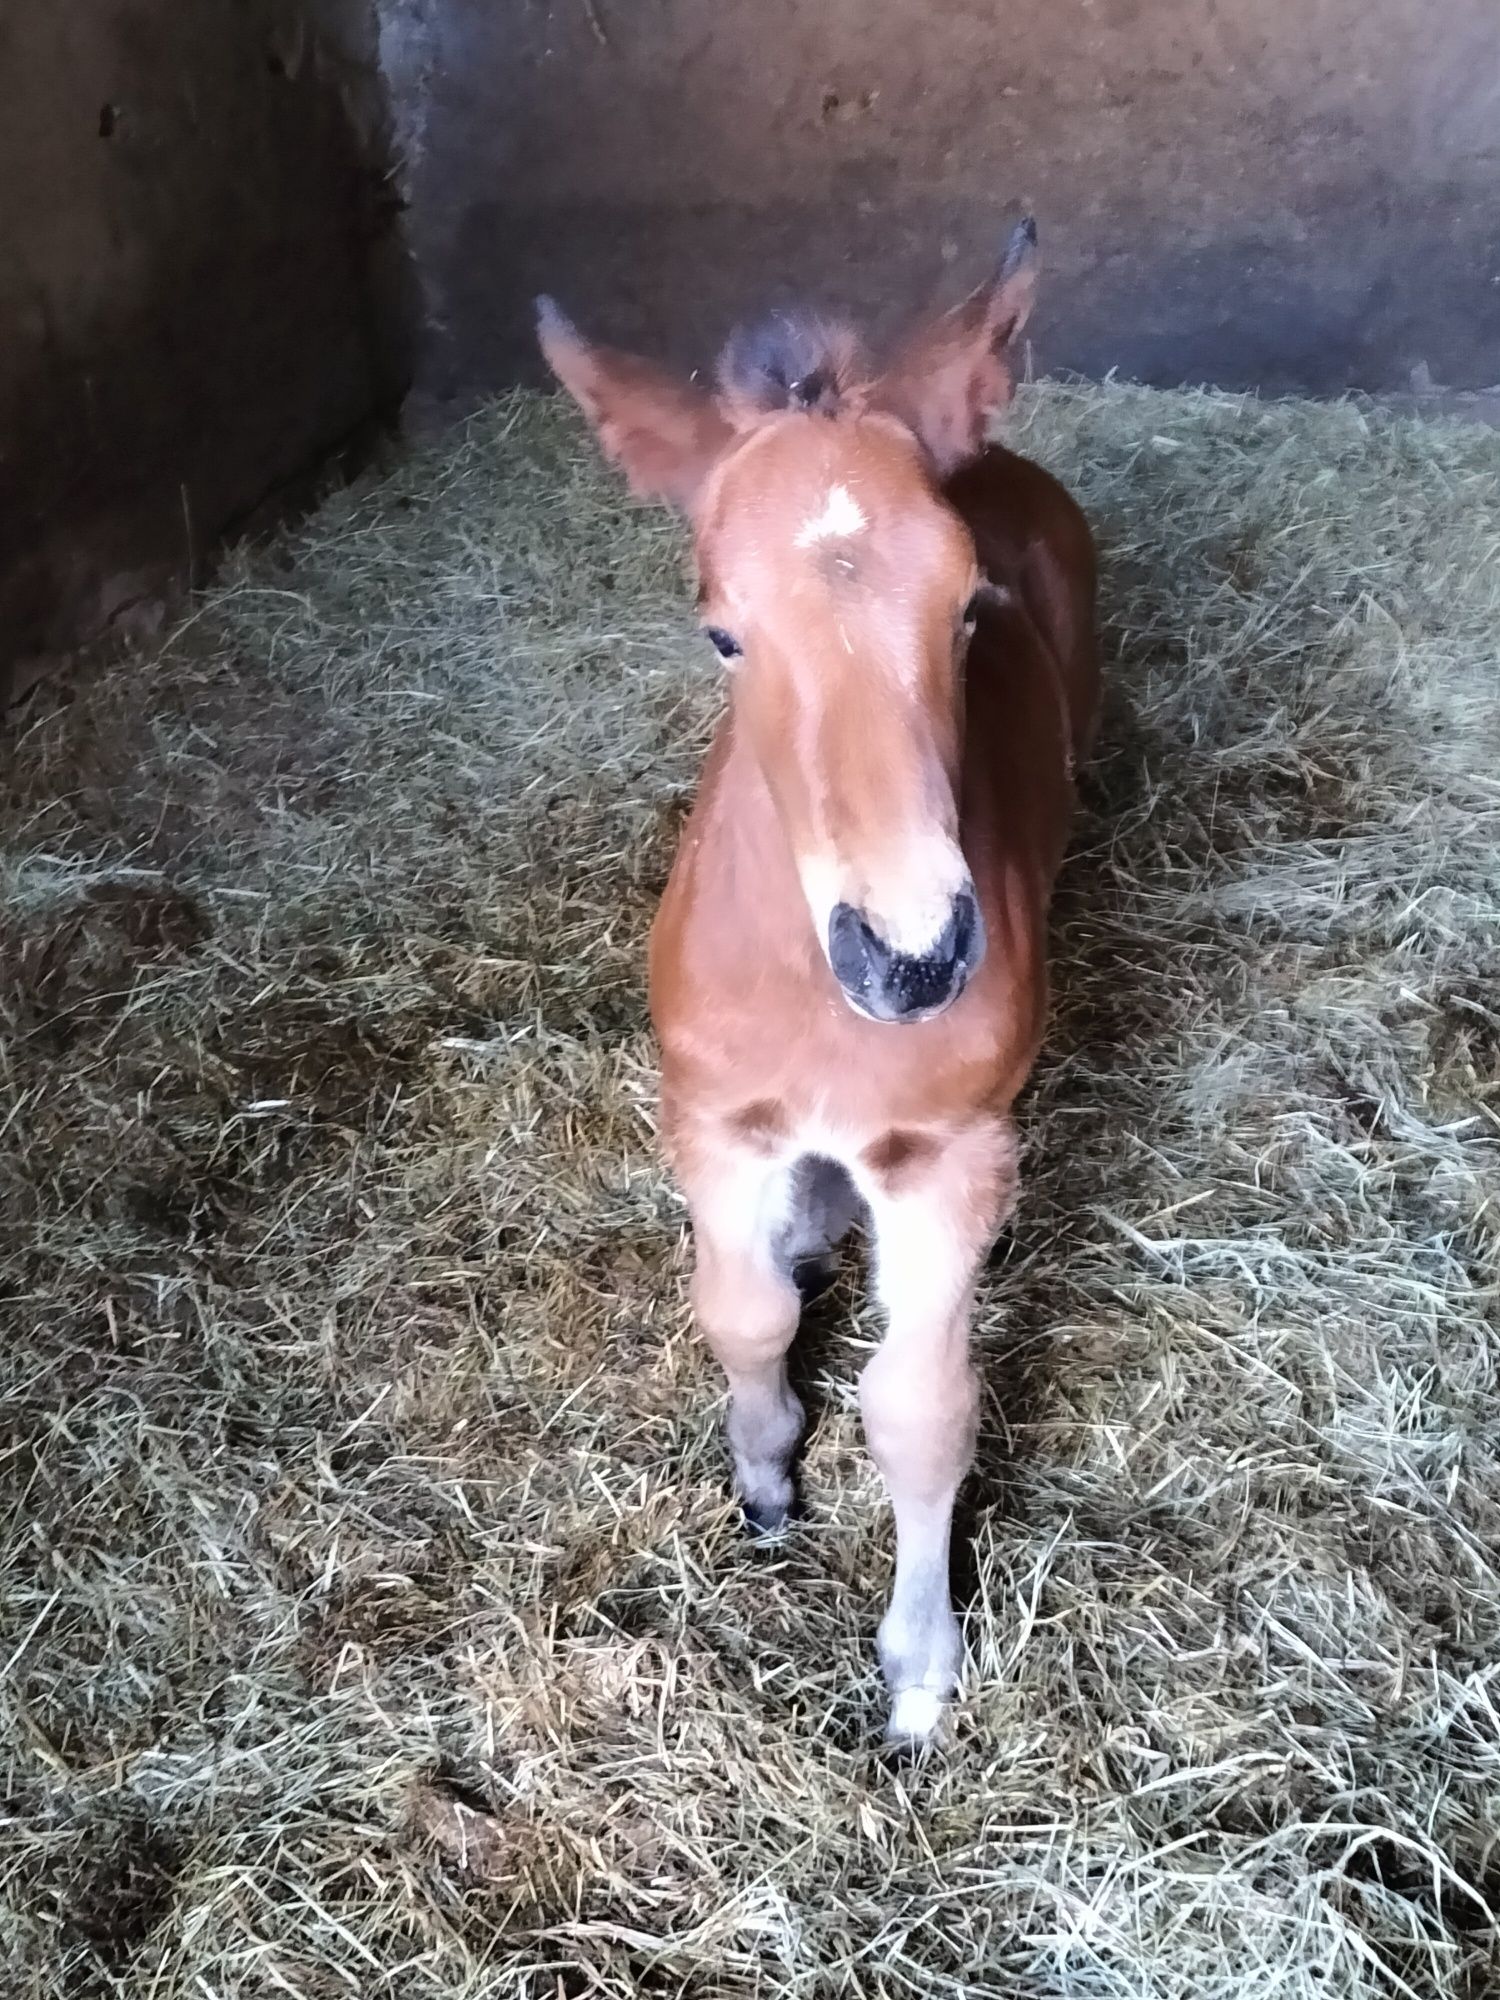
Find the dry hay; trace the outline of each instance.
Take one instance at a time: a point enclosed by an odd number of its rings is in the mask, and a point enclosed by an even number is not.
[[[808,1332],[807,1522],[772,1556],[746,1546],[727,1496],[714,1375],[684,1323],[682,1213],[655,1160],[640,947],[717,694],[714,667],[691,630],[676,529],[624,500],[558,407],[510,400],[227,577],[168,646],[31,719],[15,761],[3,841],[5,1374],[3,1991],[21,1996],[515,1996],[1481,1996],[1500,1977],[1500,1408],[1495,1321],[1500,824],[1495,657],[1500,438],[1340,408],[1052,387],[1027,396],[1019,428],[1082,493],[1103,536],[1112,712],[1057,913],[1057,1020],[1026,1110],[1030,1179],[981,1303],[990,1417],[967,1513],[969,1679],[948,1752],[914,1768],[882,1760],[872,1640],[892,1555],[850,1388],[872,1328],[851,1286]]]

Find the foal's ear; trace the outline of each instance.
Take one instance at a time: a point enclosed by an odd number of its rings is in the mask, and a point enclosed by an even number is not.
[[[537,300],[538,339],[547,363],[593,425],[605,455],[623,468],[635,493],[690,511],[705,474],[730,436],[730,427],[710,396],[689,383],[677,381],[647,361],[587,342],[552,300]]]
[[[994,276],[955,308],[918,328],[877,383],[873,400],[900,417],[919,436],[942,473],[948,474],[982,447],[988,417],[1012,401],[1015,381],[1004,352],[1022,330],[1033,307],[1039,264],[1035,221],[1028,216],[1015,228]]]

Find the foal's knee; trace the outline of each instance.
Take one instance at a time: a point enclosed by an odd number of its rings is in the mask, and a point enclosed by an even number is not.
[[[972,1463],[977,1433],[980,1396],[979,1379],[964,1342],[952,1341],[935,1350],[880,1348],[861,1376],[861,1402],[868,1447],[889,1488],[920,1502],[939,1502],[950,1496]]]
[[[704,1259],[698,1263],[689,1291],[695,1322],[719,1360],[729,1373],[754,1373],[774,1364],[790,1344],[800,1313],[800,1297],[791,1278],[747,1260]]]

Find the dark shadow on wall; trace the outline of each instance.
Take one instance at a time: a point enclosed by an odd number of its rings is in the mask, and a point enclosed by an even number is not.
[[[1009,217],[1032,207],[1041,220],[1045,282],[1033,336],[1038,369],[1307,393],[1407,390],[1413,374],[1459,390],[1500,381],[1500,13],[1491,0],[1448,0],[1438,19],[1424,0],[1013,0],[761,0],[739,8],[702,0],[499,7],[490,0],[383,0],[405,57],[392,74],[399,116],[414,132],[413,231],[436,331],[425,388],[456,405],[535,372],[527,302],[538,289],[559,296],[585,323],[684,361],[703,362],[733,321],[787,289],[851,309],[877,326],[924,302],[938,283],[976,282]]]
[[[133,0],[99,11],[84,0],[0,18],[0,361],[0,691],[118,624],[149,615],[167,590],[199,571],[224,534],[395,416],[412,371],[416,287],[403,235],[372,0],[249,0],[185,11],[168,0]]]
[[[457,404],[506,381],[541,382],[530,304],[537,291],[556,295],[587,331],[692,368],[705,366],[738,318],[796,297],[851,314],[876,338],[887,337],[935,299],[950,300],[982,276],[986,238],[998,240],[1010,217],[942,204],[851,204],[833,224],[825,212],[792,204],[774,211],[721,204],[669,211],[604,205],[529,213],[480,200],[467,209],[453,250],[446,293],[448,330],[433,391]],[[1201,382],[1271,394],[1337,395],[1352,389],[1401,390],[1421,368],[1442,383],[1500,381],[1500,285],[1475,285],[1475,266],[1500,262],[1500,243],[1475,242],[1471,253],[1430,261],[1417,299],[1406,276],[1433,219],[1415,209],[1386,223],[1346,229],[1335,261],[1320,238],[1289,244],[1266,230],[1238,231],[1195,251],[1140,240],[1130,251],[1084,262],[1065,216],[1044,222],[1044,292],[1029,333],[1037,371],[1120,376],[1162,387]],[[1500,230],[1500,217],[1473,215],[1474,234]]]

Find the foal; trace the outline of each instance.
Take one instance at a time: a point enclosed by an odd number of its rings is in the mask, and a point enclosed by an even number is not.
[[[1011,1108],[1037,1053],[1046,1007],[1045,923],[1097,696],[1092,540],[1079,509],[1048,473],[984,439],[987,418],[1014,394],[1005,352],[1027,318],[1036,285],[1035,227],[1019,226],[992,281],[917,332],[882,372],[867,369],[849,332],[794,316],[730,342],[715,394],[585,340],[549,300],[538,305],[543,352],[638,492],[675,504],[693,523],[704,634],[729,667],[730,697],[652,934],[649,991],[663,1058],[663,1134],[695,1226],[695,1317],[729,1378],[728,1438],[748,1519],[763,1532],[781,1525],[793,1496],[789,1469],[804,1417],[785,1370],[805,1285],[864,1206],[888,1332],[860,1380],[866,1438],[893,1500],[898,1550],[893,1597],[878,1634],[895,1740],[928,1737],[955,1685],[962,1650],[948,1584],[952,1504],[973,1453],[979,1395],[967,1332],[976,1275],[1017,1193],[1017,1148]]]

